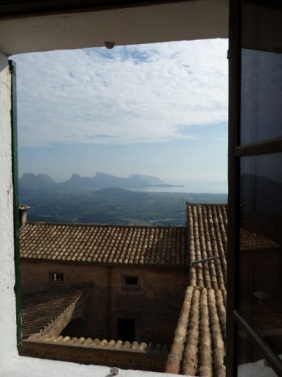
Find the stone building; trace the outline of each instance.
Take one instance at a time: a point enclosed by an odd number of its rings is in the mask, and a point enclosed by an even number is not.
[[[32,301],[36,290],[41,289],[40,295],[48,302],[74,294],[77,288],[81,298],[74,296],[67,305],[64,300],[60,316],[46,314],[48,321],[33,333],[24,343],[24,353],[28,355],[53,358],[57,358],[88,363],[99,363],[118,366],[180,374],[211,376],[225,376],[224,362],[226,329],[226,279],[227,205],[188,204],[187,209],[187,227],[151,227],[92,225],[26,224],[21,231],[22,285],[26,295],[24,302]],[[25,309],[24,332],[27,327],[30,308]],[[84,287],[72,288],[78,283],[84,283]],[[35,311],[38,304],[36,298],[33,302]],[[76,309],[84,305],[87,310]],[[37,281],[36,287],[31,283]],[[49,322],[52,316],[56,319]]]
[[[72,289],[79,284],[88,285],[87,311],[80,315],[71,313],[68,326],[62,335],[104,340],[108,342],[112,339],[122,341],[161,345],[162,348],[171,343],[188,280],[187,232],[185,227],[153,227],[94,225],[28,224],[21,227],[21,267],[23,299],[32,301],[33,296],[35,311],[40,295],[45,298],[48,291],[55,291],[59,295],[65,295],[65,289]],[[61,324],[52,334],[60,335],[64,328]],[[144,363],[138,363],[138,369],[144,369]],[[164,366],[164,360],[162,360],[161,371]],[[105,360],[107,366],[111,360]],[[135,366],[131,359],[131,367]],[[151,346],[150,353],[154,352]],[[24,318],[24,329],[26,323]],[[28,307],[26,311],[28,317]]]
[[[28,355],[89,363],[99,363],[155,371],[163,371],[167,373],[213,377],[225,377],[227,274],[226,258],[228,217],[226,205],[212,204],[187,204],[187,228],[147,227],[77,226],[44,224],[28,224],[22,228],[22,265],[24,290],[31,292],[24,296],[23,323],[24,353]],[[271,266],[276,261],[277,268],[272,270],[270,279],[276,278],[279,270],[279,261],[276,242],[242,228],[242,249],[244,249],[244,275],[252,280],[250,291],[242,292],[244,309],[251,324],[256,319],[260,331],[276,351],[280,353],[280,330],[282,323],[279,308],[274,311],[273,306],[277,303],[275,286],[265,284],[261,276],[255,272],[266,262],[258,256],[267,252]],[[245,344],[238,356],[244,364],[250,356],[248,344],[242,333],[242,340]],[[96,242],[84,243],[84,252],[75,252],[86,239],[91,240],[94,231]],[[252,361],[260,360],[260,354],[252,350]],[[56,256],[51,250],[61,250],[60,257]],[[125,241],[117,248],[117,239]],[[37,281],[38,285],[34,287],[31,281]],[[40,288],[46,291],[34,292]],[[72,286],[82,282],[82,286]],[[171,303],[168,309],[167,300]],[[111,277],[110,281],[104,277]]]

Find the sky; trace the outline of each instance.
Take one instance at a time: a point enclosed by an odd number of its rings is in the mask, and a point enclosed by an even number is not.
[[[100,172],[125,177],[131,174],[141,174],[157,176],[167,183],[184,184],[186,192],[227,192],[227,150],[228,80],[227,40],[186,41],[130,46],[117,46],[110,50],[105,48],[95,48],[14,55],[12,59],[17,63],[17,94],[19,161],[19,175],[32,172],[48,174],[58,182],[66,180],[74,173],[91,177]]]

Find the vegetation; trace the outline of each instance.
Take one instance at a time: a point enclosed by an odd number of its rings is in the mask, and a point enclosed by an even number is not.
[[[227,198],[227,194],[208,194],[186,193],[152,193],[138,192],[117,188],[107,188],[99,190],[87,192],[86,191],[73,193],[65,192],[32,191],[26,190],[20,192],[20,203],[31,207],[28,212],[28,222],[35,222],[68,223],[88,223],[111,224],[128,225],[132,224],[137,225],[155,225],[153,226],[168,225],[174,226],[186,224],[186,202],[197,203],[226,203]]]

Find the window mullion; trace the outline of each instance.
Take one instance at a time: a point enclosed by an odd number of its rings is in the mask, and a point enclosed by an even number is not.
[[[263,142],[256,143],[245,145],[240,146],[235,149],[235,155],[238,157],[243,156],[247,156],[263,154],[282,152],[282,139],[280,138],[276,138],[278,139],[273,139]]]

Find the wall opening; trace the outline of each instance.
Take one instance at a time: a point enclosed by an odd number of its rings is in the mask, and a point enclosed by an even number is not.
[[[187,256],[175,258],[177,245],[181,242],[186,248],[186,236],[176,236],[169,246],[161,241],[165,238],[163,228],[169,233],[171,227],[186,231],[186,201],[226,203],[227,97],[227,66],[226,55],[227,41],[217,40],[114,47],[110,52],[104,48],[30,54],[15,57],[18,68],[20,203],[30,207],[27,224],[22,229],[22,235],[34,226],[44,243],[34,247],[35,259],[23,258],[21,266],[23,291],[35,291],[50,289],[50,280],[63,283],[70,290],[73,284],[93,283],[89,304],[86,329],[80,329],[80,323],[71,321],[60,336],[77,337],[83,333],[85,338],[135,342],[137,335],[140,342],[160,344],[164,348],[169,349],[180,312],[187,282]],[[95,224],[100,230],[109,225],[114,229],[138,228],[142,237],[133,236],[128,244],[132,249],[122,261],[118,260],[119,248],[126,236],[105,235],[104,240],[113,240],[98,262],[93,262],[87,248],[97,237],[91,238],[86,235],[88,227]],[[144,252],[139,264],[132,263],[132,257],[142,242]],[[26,71],[31,62],[41,68],[37,76]],[[138,318],[138,335],[134,319],[115,319],[125,311],[132,318]],[[222,72],[222,76],[218,74],[207,84],[215,66]],[[38,77],[51,77],[40,87],[36,84]],[[211,95],[210,85],[217,91],[218,101]],[[44,279],[46,269],[57,272]],[[28,102],[28,93],[32,93],[32,112]],[[155,226],[161,230],[159,236],[153,236]],[[208,56],[212,57],[212,64],[205,66]],[[200,54],[188,61],[195,50]],[[110,271],[103,266],[118,266]],[[184,185],[179,177],[188,179]],[[29,124],[36,124],[36,128],[29,128]],[[148,228],[154,229],[148,236]],[[29,262],[33,265],[31,273]]]
[[[118,335],[118,339],[125,341],[133,342],[135,339],[135,323],[134,319],[126,319],[122,318],[124,319],[117,319],[117,325]]]

